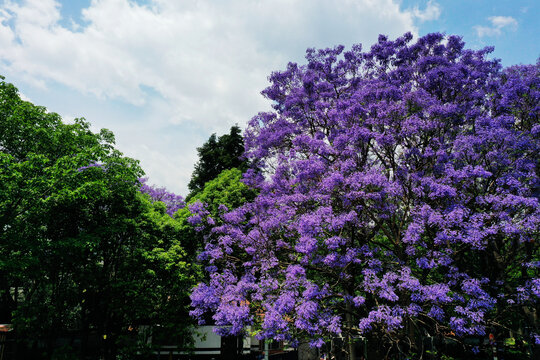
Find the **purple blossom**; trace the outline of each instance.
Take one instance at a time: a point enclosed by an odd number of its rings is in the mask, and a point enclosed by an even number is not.
[[[536,278],[531,281],[531,291],[536,297],[540,297],[540,278]]]
[[[428,316],[430,316],[440,321],[442,321],[445,315],[443,310],[439,307],[435,305],[433,305],[430,309],[428,313]]]
[[[214,222],[203,204],[193,204],[191,223],[209,227],[206,249],[200,257],[217,268],[206,286],[196,288],[192,301],[198,318],[207,311],[224,326],[228,324],[239,331],[249,325],[259,326],[262,338],[310,338],[313,346],[321,346],[325,336],[374,332],[396,342],[409,336],[404,325],[407,318],[426,331],[454,332],[455,336],[484,335],[487,324],[530,322],[525,313],[504,312],[494,321],[499,306],[509,306],[508,300],[530,309],[538,305],[540,283],[537,274],[538,255],[533,250],[540,226],[538,154],[540,150],[538,119],[540,97],[539,64],[503,69],[498,61],[486,58],[490,50],[467,50],[460,37],[430,34],[413,41],[411,33],[393,41],[384,36],[366,52],[359,46],[307,51],[306,65],[289,64],[285,70],[271,73],[269,87],[262,92],[273,104],[273,111],[255,115],[245,132],[246,156],[256,168],[244,173],[244,181],[259,192],[255,200],[231,211],[224,209],[222,219]],[[217,275],[251,273],[247,279]],[[238,289],[239,281],[252,282],[245,292]],[[358,329],[346,323],[349,314],[358,325]],[[203,293],[211,297],[203,302]],[[255,312],[265,312],[264,319]]]
[[[105,170],[105,166],[102,164],[98,162],[92,162],[85,166],[83,166],[77,169],[78,172],[82,172],[82,171],[93,168],[97,168],[103,170]]]
[[[164,188],[160,188],[152,185],[147,185],[147,178],[141,178],[139,180],[141,184],[140,191],[145,194],[149,195],[152,201],[153,202],[160,201],[164,203],[166,207],[166,213],[172,217],[179,209],[184,207],[185,203],[183,197],[168,191]]]

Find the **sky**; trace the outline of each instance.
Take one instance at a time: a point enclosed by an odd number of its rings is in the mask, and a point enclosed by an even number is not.
[[[104,127],[114,132],[118,149],[126,155],[139,160],[151,183],[184,195],[197,157],[196,148],[202,145],[212,133],[223,134],[236,124],[244,128],[251,117],[271,107],[260,93],[267,85],[270,72],[285,69],[287,62],[303,63],[306,48],[322,48],[361,43],[367,50],[382,33],[393,39],[410,30],[417,37],[436,31],[462,36],[468,48],[477,49],[495,45],[493,57],[501,59],[503,66],[535,63],[540,56],[540,2],[533,0],[334,0],[0,0],[0,74],[19,89],[23,98],[59,114],[67,122],[82,116],[91,123],[94,132]]]

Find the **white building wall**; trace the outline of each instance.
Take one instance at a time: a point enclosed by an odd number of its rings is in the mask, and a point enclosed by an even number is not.
[[[204,325],[196,328],[195,333],[195,353],[214,354],[218,354],[220,353],[219,349],[221,348],[221,337],[213,332],[213,326],[209,325]],[[209,350],[211,349],[218,349],[216,350]]]

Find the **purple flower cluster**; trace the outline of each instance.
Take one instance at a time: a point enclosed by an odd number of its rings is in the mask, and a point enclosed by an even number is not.
[[[538,305],[539,289],[537,244],[540,222],[538,154],[540,150],[539,104],[540,100],[540,64],[502,68],[497,60],[486,59],[490,49],[475,51],[466,49],[460,37],[430,34],[413,42],[411,33],[392,41],[383,36],[365,53],[358,44],[346,52],[343,47],[307,51],[307,65],[288,64],[286,71],[274,72],[263,94],[273,102],[274,111],[256,115],[251,121],[245,135],[246,155],[260,171],[247,171],[244,181],[260,191],[255,200],[225,214],[219,226],[208,227],[206,249],[200,256],[210,263],[210,282],[196,287],[192,295],[193,314],[202,320],[208,311],[222,331],[236,333],[250,325],[262,338],[287,339],[309,338],[319,347],[327,336],[381,332],[397,340],[407,336],[406,323],[448,335],[483,335],[496,316],[502,322],[501,308],[511,299],[525,308]],[[207,218],[202,205],[200,219]]]
[[[152,202],[160,201],[164,203],[166,207],[166,213],[171,217],[181,208],[185,207],[185,202],[183,197],[170,192],[164,188],[156,187],[157,186],[147,184],[147,177],[139,179],[141,185],[140,190],[141,192],[150,196]]]
[[[85,166],[83,166],[77,169],[78,172],[80,172],[84,171],[88,169],[95,168],[104,169],[104,165],[97,162],[91,162],[91,163]]]

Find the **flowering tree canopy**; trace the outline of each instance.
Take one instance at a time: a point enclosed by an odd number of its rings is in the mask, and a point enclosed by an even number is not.
[[[273,102],[274,111],[254,116],[245,134],[246,155],[260,171],[247,171],[244,182],[260,191],[255,200],[224,214],[219,226],[208,224],[203,206],[193,220],[206,235],[207,244],[200,258],[208,263],[209,282],[199,284],[192,295],[193,315],[202,320],[209,312],[221,333],[240,333],[249,326],[259,337],[293,341],[309,338],[313,346],[320,346],[330,337],[363,335],[385,340],[388,348],[396,351],[417,346],[414,334],[436,334],[457,338],[529,325],[530,336],[538,332],[537,312],[540,294],[538,234],[540,219],[539,193],[540,111],[540,64],[502,68],[498,60],[487,60],[488,48],[478,51],[465,49],[461,37],[431,34],[413,41],[411,33],[392,41],[383,36],[365,53],[358,44],[346,52],[342,46],[324,50],[307,50],[307,65],[288,64],[287,70],[273,73],[263,94]]]
[[[161,202],[165,205],[165,209],[167,214],[172,217],[177,211],[185,206],[185,202],[183,197],[167,190],[167,189],[163,187],[159,187],[147,184],[148,178],[140,178],[139,180],[141,184],[140,189],[141,192],[148,195],[152,202]]]

